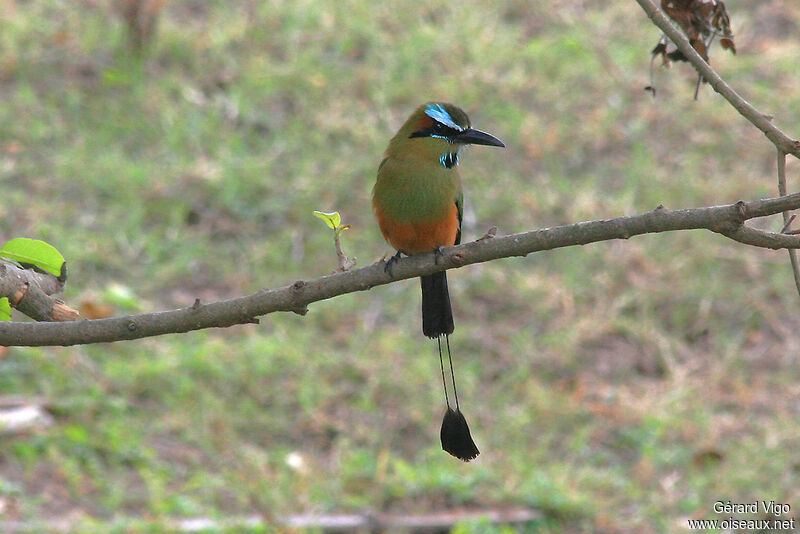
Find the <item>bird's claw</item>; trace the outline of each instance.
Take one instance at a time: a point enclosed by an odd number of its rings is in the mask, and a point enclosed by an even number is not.
[[[390,277],[393,277],[393,272],[394,264],[400,259],[401,253],[399,250],[395,255],[391,256],[385,263],[384,270]]]

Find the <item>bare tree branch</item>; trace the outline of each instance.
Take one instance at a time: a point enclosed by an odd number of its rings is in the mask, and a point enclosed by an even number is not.
[[[652,0],[636,0],[652,21],[658,27],[670,38],[703,78],[707,80],[717,93],[723,96],[742,116],[763,132],[774,145],[785,153],[793,155],[800,159],[800,141],[791,138],[771,122],[771,117],[759,111],[743,98],[722,79],[703,59],[691,45],[686,36]]]
[[[23,269],[7,262],[0,262],[0,298],[7,297],[11,306],[28,316],[38,321],[69,321],[79,319],[77,312],[52,295],[63,290],[63,281],[53,275],[38,272],[31,269]]]
[[[541,519],[543,515],[539,510],[524,508],[442,511],[418,515],[406,514],[385,514],[381,513],[353,514],[303,515],[280,516],[267,518],[257,515],[242,517],[216,518],[202,517],[186,519],[166,519],[156,523],[172,532],[238,531],[251,529],[273,531],[266,527],[287,527],[293,532],[297,529],[308,529],[327,534],[339,533],[397,531],[411,533],[423,533],[450,531],[457,523],[467,521],[482,521],[494,524],[522,524]],[[74,518],[28,521],[0,521],[0,530],[7,533],[54,532],[77,532],[82,523]],[[142,520],[120,517],[102,525],[109,531],[133,531]]]
[[[403,259],[396,263],[391,278],[385,271],[383,261],[370,266],[270,290],[265,289],[247,296],[204,304],[197,301],[191,306],[176,310],[113,318],[60,323],[40,323],[12,322],[0,323],[0,345],[23,346],[71,345],[126,340],[210,328],[257,322],[256,317],[278,311],[289,311],[305,315],[309,303],[443,270],[513,256],[524,256],[533,252],[615,239],[624,239],[641,234],[694,229],[707,229],[748,245],[770,249],[800,248],[800,237],[748,228],[743,224],[748,219],[776,214],[789,210],[800,209],[800,193],[789,196],[724,205],[671,211],[661,206],[652,211],[638,215],[578,223],[471,242],[446,249],[437,264],[433,252]]]

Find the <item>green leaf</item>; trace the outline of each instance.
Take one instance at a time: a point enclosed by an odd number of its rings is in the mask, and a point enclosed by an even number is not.
[[[16,238],[7,242],[0,250],[0,256],[25,264],[33,265],[57,277],[61,276],[63,267],[65,260],[61,253],[51,245],[43,241],[26,238]]]
[[[11,309],[10,304],[8,298],[0,298],[0,321],[11,321]]]
[[[328,212],[314,211],[314,215],[321,219],[325,221],[328,226],[334,230],[338,228],[341,222],[340,214],[336,211],[332,212]]]

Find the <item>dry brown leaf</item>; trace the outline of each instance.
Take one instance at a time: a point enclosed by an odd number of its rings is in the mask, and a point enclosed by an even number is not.
[[[661,6],[665,13],[676,22],[683,29],[692,45],[704,59],[708,62],[707,47],[706,43],[710,41],[714,36],[722,36],[721,44],[724,49],[730,49],[734,54],[736,50],[730,25],[730,20],[725,2],[721,0],[662,0]],[[685,60],[682,54],[675,60]]]
[[[708,50],[709,46],[715,37],[721,37],[720,42],[721,46],[735,54],[736,50],[730,25],[730,20],[725,2],[721,0],[661,0],[661,6],[665,13],[679,25],[686,35],[690,43],[705,61],[709,63]],[[663,65],[669,66],[671,61],[687,61],[685,55],[676,48],[674,44],[664,35],[651,53],[653,61],[656,56],[661,56]],[[652,59],[651,62],[651,85],[645,89],[655,94],[652,81]]]

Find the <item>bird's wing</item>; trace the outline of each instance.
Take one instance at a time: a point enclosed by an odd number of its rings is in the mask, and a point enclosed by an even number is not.
[[[455,245],[461,244],[461,234],[462,236],[461,226],[463,215],[463,192],[459,191],[457,196],[455,202],[457,208],[458,224],[458,229],[455,241]]]

